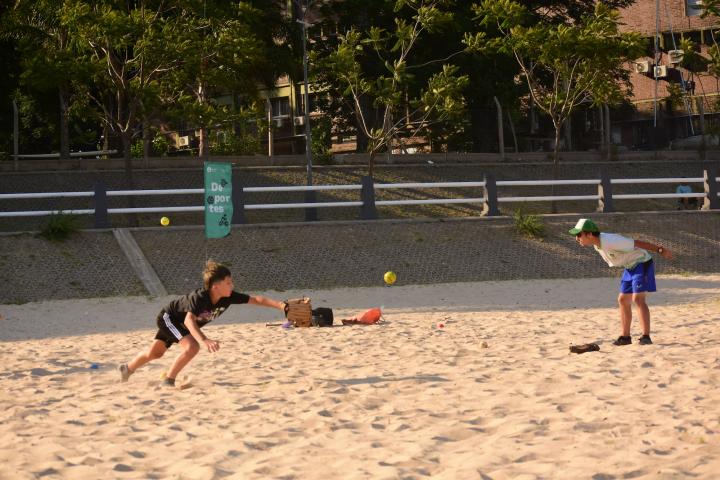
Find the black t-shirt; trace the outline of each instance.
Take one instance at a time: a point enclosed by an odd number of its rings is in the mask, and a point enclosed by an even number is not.
[[[175,323],[183,324],[186,316],[187,312],[192,312],[197,318],[197,323],[201,327],[220,316],[231,304],[243,304],[248,303],[250,297],[246,294],[233,291],[229,297],[223,297],[215,304],[211,304],[210,293],[204,289],[198,289],[193,292],[183,296],[173,301],[164,308],[164,311],[170,315],[171,320]]]

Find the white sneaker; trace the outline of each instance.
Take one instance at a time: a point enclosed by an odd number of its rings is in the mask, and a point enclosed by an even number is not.
[[[121,381],[123,382],[127,382],[132,373],[129,369],[127,364],[122,364],[118,366],[118,371],[120,372],[121,376]]]

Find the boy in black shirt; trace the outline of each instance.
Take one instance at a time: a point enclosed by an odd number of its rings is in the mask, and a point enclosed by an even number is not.
[[[251,296],[233,291],[234,286],[230,270],[223,265],[209,260],[203,273],[204,287],[175,300],[161,310],[156,320],[159,329],[152,344],[147,350],[140,353],[131,361],[119,366],[122,382],[127,381],[136,370],[145,364],[162,356],[172,344],[178,343],[182,349],[163,381],[163,385],[174,386],[176,376],[200,350],[200,345],[204,345],[210,352],[217,352],[220,347],[219,342],[206,337],[201,328],[219,316],[232,304],[242,304],[246,303],[274,308],[284,312],[286,307],[286,303],[260,296]]]

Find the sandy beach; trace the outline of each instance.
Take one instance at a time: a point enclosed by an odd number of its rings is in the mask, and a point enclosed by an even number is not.
[[[650,297],[654,345],[611,346],[619,331],[615,278],[490,282],[293,292],[247,292],[281,299],[305,294],[313,297],[313,306],[332,306],[338,319],[382,305],[386,322],[380,325],[288,330],[264,325],[280,319],[276,311],[250,306],[234,306],[204,331],[222,344],[219,353],[201,352],[178,377],[183,389],[160,389],[157,384],[177,352],[177,346],[121,384],[115,368],[152,342],[155,316],[170,298],[143,297],[53,301],[0,306],[1,367],[0,372],[0,478],[5,479],[169,479],[266,479],[394,479],[398,478],[485,479],[720,479],[720,275],[658,277],[658,292]],[[577,355],[569,353],[568,345],[597,341],[601,351]],[[633,321],[633,340],[639,336],[639,325]]]

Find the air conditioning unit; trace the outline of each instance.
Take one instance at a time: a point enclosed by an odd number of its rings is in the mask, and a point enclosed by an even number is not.
[[[634,71],[637,73],[645,74],[650,72],[652,65],[653,64],[649,61],[640,61],[634,63]]]
[[[669,68],[665,65],[659,65],[654,67],[654,77],[657,78],[663,78],[667,77],[667,68]]]
[[[305,125],[305,117],[303,116],[296,116],[298,117],[294,117],[294,125],[297,126],[301,126]]]
[[[678,64],[682,62],[684,55],[684,51],[682,50],[669,50],[668,53],[669,63],[674,64]]]
[[[178,139],[177,143],[179,147],[185,147],[189,146],[189,136],[179,136]]]

